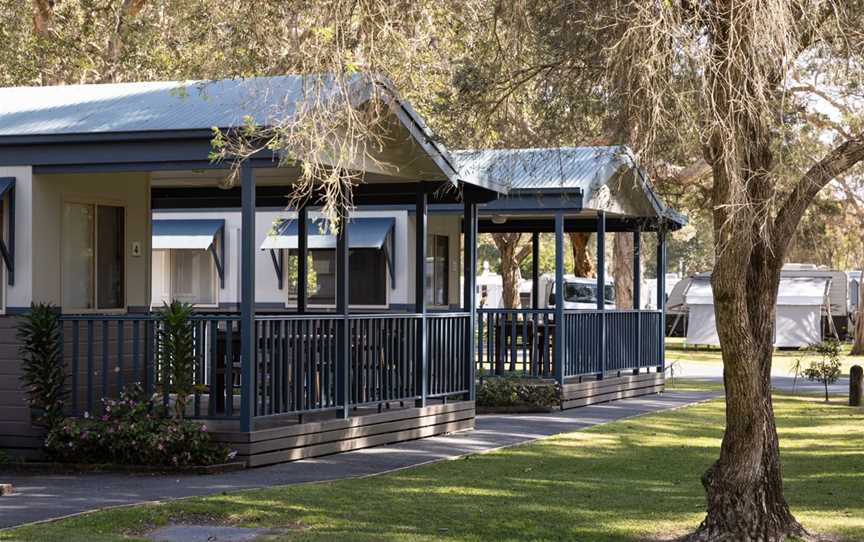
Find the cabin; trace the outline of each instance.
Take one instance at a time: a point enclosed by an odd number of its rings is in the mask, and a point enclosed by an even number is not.
[[[213,126],[227,131],[248,121],[271,126],[308,98],[309,76],[0,89],[0,195],[2,199],[2,313],[0,323],[0,447],[22,457],[38,456],[42,435],[32,424],[21,385],[16,324],[33,302],[57,306],[63,329],[63,359],[70,379],[69,415],[98,414],[101,400],[136,382],[171,403],[170,378],[159,362],[159,317],[153,309],[176,298],[197,305],[192,321],[196,364],[196,390],[185,415],[207,424],[214,438],[231,446],[248,466],[259,466],[474,428],[476,379],[493,373],[557,379],[562,385],[562,408],[657,392],[663,389],[663,311],[642,309],[610,310],[601,301],[595,310],[567,308],[563,298],[546,307],[476,310],[477,233],[521,230],[533,235],[535,259],[539,232],[556,234],[556,291],[566,296],[563,245],[566,231],[595,231],[602,259],[606,231],[634,234],[636,263],[642,236],[656,238],[659,269],[665,269],[665,234],[684,222],[657,198],[631,154],[624,147],[450,153],[386,79],[358,75],[313,79],[333,87],[327,96],[351,96],[355,108],[378,100],[389,116],[374,160],[357,159],[349,170],[364,180],[352,187],[353,210],[341,218],[348,224],[334,235],[319,211],[323,195],[313,192],[302,206],[287,209],[286,200],[301,174],[302,160],[286,161],[275,151],[261,151],[241,163],[235,185],[230,165],[211,160]],[[532,300],[538,300],[538,281],[534,280]]]

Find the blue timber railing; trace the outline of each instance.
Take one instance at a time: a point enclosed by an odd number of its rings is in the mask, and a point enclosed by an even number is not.
[[[561,327],[555,322],[555,309],[478,309],[477,314],[477,339],[476,362],[479,376],[500,375],[512,375],[547,378],[559,378],[556,363],[556,334],[562,329],[560,358],[563,362],[563,375],[564,379],[591,376],[602,378],[606,373],[621,373],[655,369],[662,366],[661,326],[663,317],[660,311],[638,310],[564,310]]]
[[[346,406],[339,393],[338,380],[347,373],[347,407],[378,406],[393,402],[412,402],[421,398],[443,398],[468,395],[471,390],[471,366],[464,345],[469,336],[470,314],[459,312],[418,314],[348,314],[350,355],[338,356],[338,329],[345,316],[336,314],[288,314],[256,315],[254,323],[255,358],[251,389],[245,391],[242,377],[240,316],[234,313],[198,314],[191,318],[195,363],[195,393],[190,398],[186,413],[190,418],[239,420],[244,393],[252,393],[252,412],[255,419],[286,415],[299,417],[306,413],[344,410]],[[154,313],[119,315],[62,315],[64,358],[70,377],[70,415],[99,414],[102,397],[115,397],[128,384],[140,383],[148,395],[158,395],[166,405],[172,403],[171,374],[158,355],[160,322]],[[421,365],[417,345],[424,320],[427,345],[426,379],[417,378]],[[427,390],[419,389],[417,382],[426,382]],[[340,368],[340,359],[347,365]]]

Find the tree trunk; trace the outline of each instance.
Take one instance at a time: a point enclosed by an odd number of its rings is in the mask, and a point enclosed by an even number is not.
[[[594,267],[587,253],[587,247],[591,237],[590,233],[569,232],[569,238],[574,262],[573,267],[573,274],[577,277],[595,277]]]
[[[779,452],[779,443],[774,419],[770,385],[770,376],[773,348],[774,307],[779,279],[779,265],[765,266],[754,260],[748,268],[746,285],[741,289],[741,277],[718,263],[712,276],[718,331],[723,345],[724,381],[726,392],[726,426],[719,458],[703,476],[702,482],[707,494],[707,516],[692,539],[702,541],[777,541],[791,535],[801,536],[807,534],[792,515],[784,497]]]
[[[614,245],[613,270],[614,284],[616,296],[616,308],[625,310],[633,308],[633,248],[634,250],[632,233],[619,232],[614,235]]]
[[[522,279],[521,275],[520,264],[530,251],[530,245],[519,247],[522,237],[522,233],[497,233],[492,236],[499,253],[501,261],[500,268],[500,273],[502,277],[502,308],[521,308],[521,302],[519,292],[519,285]]]
[[[859,280],[859,300],[855,322],[854,335],[854,342],[850,354],[856,356],[864,355],[864,272]]]

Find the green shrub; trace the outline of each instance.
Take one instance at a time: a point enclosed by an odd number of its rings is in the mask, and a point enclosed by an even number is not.
[[[809,348],[820,355],[821,359],[811,361],[809,365],[803,372],[804,376],[810,380],[819,382],[824,385],[825,393],[825,401],[829,401],[829,395],[828,386],[836,382],[841,375],[840,349],[841,347],[840,342],[836,340],[830,340],[817,344],[813,345]]]
[[[516,377],[495,377],[482,379],[477,391],[477,405],[484,407],[528,407],[551,408],[559,405],[559,386],[555,383],[529,380]]]
[[[68,393],[66,386],[66,375],[62,360],[60,323],[57,308],[47,304],[33,304],[28,313],[22,316],[17,328],[17,336],[20,344],[19,351],[22,361],[22,379],[30,408],[33,423],[51,429],[64,418],[64,403]]]
[[[178,418],[184,418],[188,397],[195,392],[194,379],[196,364],[194,349],[193,327],[189,321],[194,309],[192,305],[174,300],[169,304],[165,304],[158,312],[159,324],[159,356],[161,371],[161,380],[162,386],[168,386],[171,393],[175,394],[174,416]]]
[[[124,390],[119,400],[103,399],[103,416],[78,419],[68,418],[51,430],[46,439],[46,452],[52,460],[72,463],[136,465],[181,467],[224,463],[234,456],[225,447],[212,441],[208,435],[206,426],[190,421],[170,417],[165,407],[146,397],[139,384]]]

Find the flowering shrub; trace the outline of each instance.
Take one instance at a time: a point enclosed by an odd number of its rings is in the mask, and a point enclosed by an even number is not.
[[[85,414],[83,419],[67,418],[49,432],[45,443],[47,453],[52,460],[74,463],[164,466],[194,466],[224,463],[234,456],[226,448],[212,441],[206,431],[206,427],[191,421],[174,419],[169,416],[166,408],[145,396],[140,386],[124,390],[119,400],[103,399],[103,415],[96,417]]]

